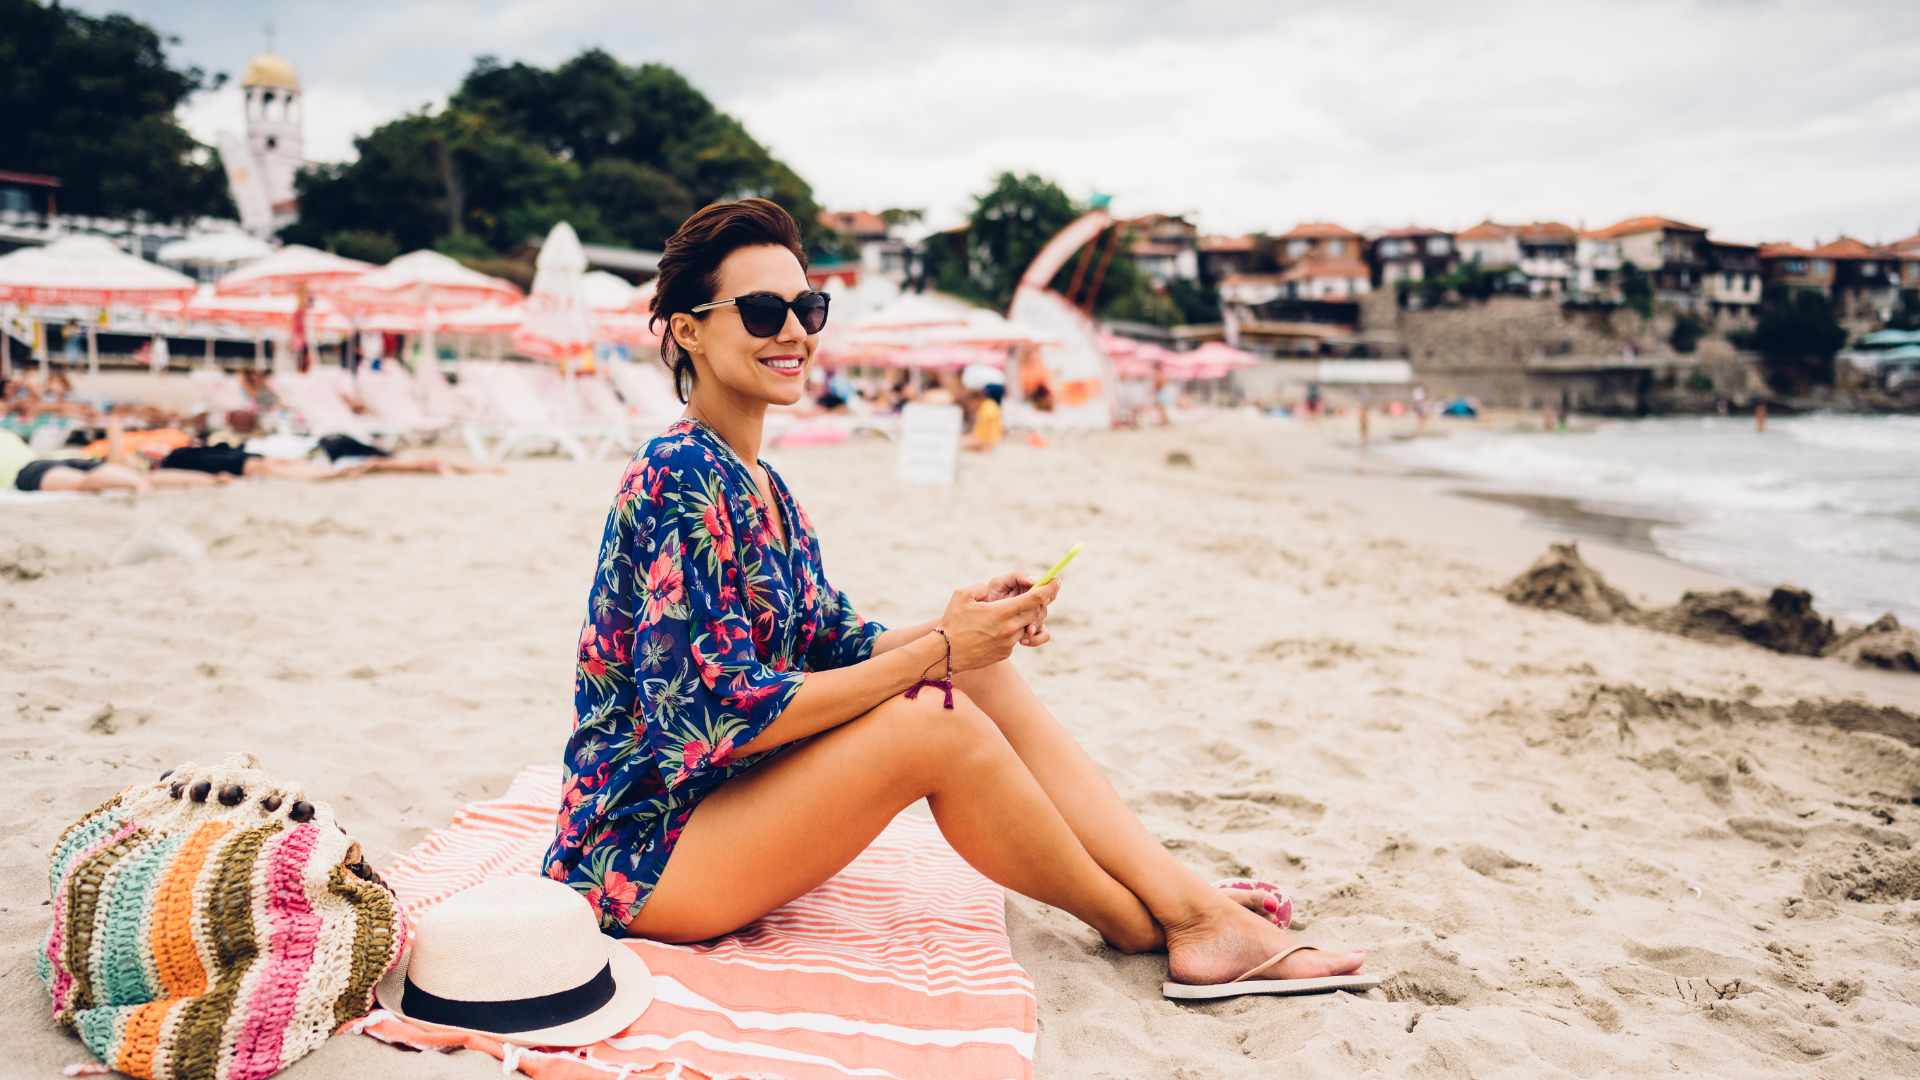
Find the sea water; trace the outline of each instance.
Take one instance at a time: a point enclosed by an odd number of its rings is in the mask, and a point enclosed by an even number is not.
[[[1558,525],[1610,540],[1629,534],[1662,555],[1765,590],[1786,582],[1811,590],[1822,613],[1865,621],[1891,611],[1908,625],[1920,625],[1920,417],[1817,415],[1771,419],[1762,435],[1751,418],[1656,419],[1607,423],[1592,431],[1555,433],[1452,433],[1385,446],[1379,452],[1410,467],[1472,482],[1457,487],[1566,501],[1578,510],[1573,515],[1535,512]],[[1634,519],[1633,530],[1582,530],[1578,520]]]

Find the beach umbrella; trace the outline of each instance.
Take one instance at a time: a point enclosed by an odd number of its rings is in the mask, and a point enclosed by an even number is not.
[[[301,245],[288,245],[222,277],[215,284],[216,292],[225,295],[292,295],[302,284],[319,291],[336,289],[376,269],[374,264],[342,257]]]
[[[961,370],[971,366],[981,366],[1004,369],[1007,354],[1001,349],[951,344],[934,344],[896,351],[886,355],[884,362],[887,366],[926,370]]]
[[[36,248],[24,248],[0,257],[0,302],[40,305],[74,304],[103,308],[116,304],[137,305],[168,299],[184,299],[192,295],[197,285],[191,278],[130,255],[100,236],[73,236]],[[87,338],[89,378],[95,405],[99,405],[96,320],[89,320]]]
[[[574,378],[578,365],[575,361],[601,338],[601,329],[585,293],[586,257],[574,229],[564,221],[553,226],[536,261],[536,275],[526,303],[526,318],[512,335],[515,350],[533,358],[559,362],[565,382],[568,412],[576,409]]]
[[[264,242],[248,234],[240,232],[222,232],[209,234],[169,243],[159,248],[155,257],[163,263],[215,266],[230,265],[262,259],[273,254],[273,249]]]
[[[1209,364],[1221,364],[1230,369],[1258,366],[1258,358],[1252,353],[1237,349],[1220,342],[1207,342],[1188,354],[1173,354],[1191,357],[1194,361]]]
[[[526,319],[513,334],[514,347],[524,355],[566,364],[592,346],[600,334],[594,311],[588,303],[585,280],[587,259],[575,232],[569,224],[562,221],[554,226],[542,247],[536,263],[536,275],[526,303]]]
[[[633,302],[638,289],[630,283],[614,274],[604,271],[589,271],[582,276],[582,286],[588,305],[596,312],[616,312],[626,310]]]
[[[434,338],[437,313],[489,303],[512,304],[521,300],[520,290],[509,282],[474,271],[437,252],[422,249],[400,257],[329,291],[333,301],[343,310],[358,318],[385,315],[420,318],[422,326],[422,357],[437,364],[437,348]]]

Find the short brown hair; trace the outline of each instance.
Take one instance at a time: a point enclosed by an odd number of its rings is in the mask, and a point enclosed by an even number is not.
[[[732,252],[745,247],[771,245],[784,247],[794,255],[803,269],[808,265],[798,226],[786,210],[765,198],[752,198],[709,205],[691,215],[667,242],[660,262],[649,327],[664,325],[660,350],[662,362],[672,371],[676,394],[684,404],[689,398],[695,375],[692,359],[671,333],[670,317],[716,299],[719,266]]]

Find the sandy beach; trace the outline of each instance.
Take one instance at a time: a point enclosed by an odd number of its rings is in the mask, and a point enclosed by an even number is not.
[[[1202,874],[1259,876],[1292,891],[1304,941],[1364,948],[1386,985],[1370,994],[1176,1005],[1160,997],[1164,956],[1119,957],[1076,919],[1015,896],[1007,904],[1015,953],[1038,985],[1037,1077],[1497,1076],[1912,1076],[1920,1064],[1920,752],[1899,739],[1845,730],[1882,705],[1920,714],[1920,679],[1510,606],[1499,589],[1561,535],[1519,526],[1515,508],[1459,499],[1356,450],[1350,428],[1229,416],[1191,427],[1094,435],[966,458],[955,489],[898,485],[889,444],[876,440],[768,453],[817,523],[830,575],[868,617],[891,623],[928,618],[954,586],[1018,566],[1041,568],[1075,541],[1087,541],[1051,620],[1054,642],[1017,660],[1156,835]],[[262,483],[144,497],[0,506],[0,809],[0,1020],[10,1076],[51,1076],[87,1054],[51,1024],[30,954],[47,926],[45,859],[61,829],[126,784],[241,748],[326,797],[379,866],[472,800],[498,795],[523,764],[556,759],[569,730],[573,652],[602,521],[622,464],[529,460],[499,477],[380,476],[341,484]],[[500,1063],[476,1054],[415,1054],[345,1036],[291,1067],[289,1078],[493,1076]],[[1658,605],[1721,580],[1650,555],[1586,544],[1582,553],[1634,599]],[[115,564],[164,529],[185,531],[206,553]]]

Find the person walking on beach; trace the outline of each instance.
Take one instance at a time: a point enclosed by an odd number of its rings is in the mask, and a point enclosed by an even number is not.
[[[900,811],[924,797],[951,847],[990,880],[1078,916],[1124,953],[1166,950],[1173,982],[1194,985],[1343,976],[1360,970],[1365,955],[1304,949],[1271,919],[1281,908],[1260,890],[1215,888],[1184,867],[1150,834],[1008,659],[1014,647],[1049,641],[1047,615],[1062,586],[1016,572],[956,589],[938,618],[889,629],[862,617],[825,576],[814,526],[777,473],[758,460],[767,408],[800,400],[830,301],[809,288],[797,226],[768,200],[749,199],[698,210],[665,245],[652,312],[666,328],[662,349],[687,412],[630,462],[608,514],[578,650],[575,730],[567,743],[562,808],[543,871],[586,895],[606,932],[675,943],[706,940],[735,930],[822,884],[856,858]]]

